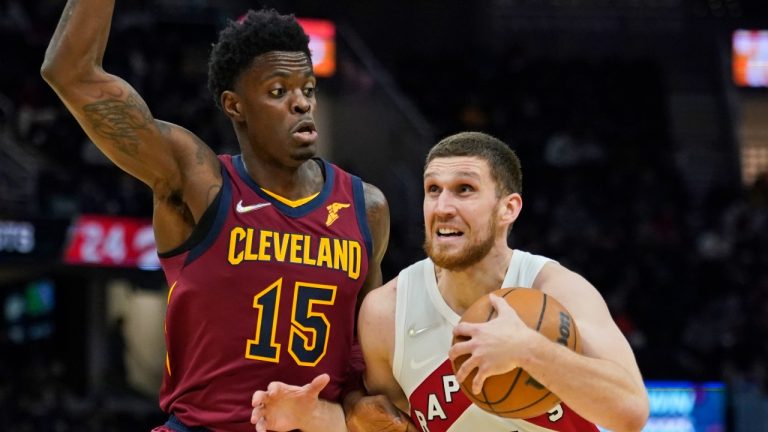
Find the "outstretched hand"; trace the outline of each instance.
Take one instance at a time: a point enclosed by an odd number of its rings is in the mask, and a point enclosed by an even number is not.
[[[250,422],[254,424],[257,432],[278,431],[278,432],[304,428],[301,420],[306,419],[309,413],[316,412],[318,404],[320,404],[319,393],[323,390],[330,380],[329,374],[322,374],[313,379],[310,383],[303,386],[296,386],[278,382],[273,382],[269,384],[266,391],[260,389],[254,393],[252,399],[252,405],[253,409]]]

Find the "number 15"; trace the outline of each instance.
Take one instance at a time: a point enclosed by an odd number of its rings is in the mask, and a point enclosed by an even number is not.
[[[316,366],[325,355],[331,326],[324,313],[313,311],[313,305],[333,305],[335,300],[336,286],[297,282],[294,286],[294,291],[288,351],[299,366]],[[253,308],[259,310],[259,315],[254,339],[248,339],[245,353],[245,357],[249,359],[279,363],[282,344],[276,341],[276,331],[283,279],[281,278],[254,296]]]

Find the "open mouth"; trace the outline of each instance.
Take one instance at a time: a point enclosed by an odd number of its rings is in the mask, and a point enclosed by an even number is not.
[[[450,228],[438,228],[437,231],[437,236],[446,238],[447,237],[459,237],[463,235],[463,232]]]
[[[302,142],[309,143],[314,142],[317,136],[317,132],[314,124],[310,121],[306,121],[298,124],[293,130],[293,134],[298,140]]]
[[[299,128],[298,128],[296,132],[299,133],[309,134],[315,132],[315,128],[309,125],[306,125]]]

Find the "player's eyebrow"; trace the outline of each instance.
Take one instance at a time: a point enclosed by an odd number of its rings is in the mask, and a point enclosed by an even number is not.
[[[479,180],[481,179],[481,176],[477,173],[473,171],[457,171],[459,172],[454,172],[449,175],[452,177],[468,177]],[[428,171],[424,173],[424,179],[436,177],[441,175],[433,172]]]
[[[271,72],[262,77],[263,80],[268,80],[274,78],[288,78],[293,74],[289,70],[279,69]],[[309,78],[313,76],[313,72],[310,68],[309,70],[305,71],[303,75],[305,78]]]

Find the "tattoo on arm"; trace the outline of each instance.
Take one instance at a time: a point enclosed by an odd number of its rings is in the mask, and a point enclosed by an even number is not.
[[[205,143],[197,137],[195,137],[196,150],[195,155],[196,161],[198,165],[202,165],[206,162],[206,157],[209,151],[209,149]]]
[[[171,133],[171,128],[168,123],[159,120],[155,120],[155,124],[162,135],[169,137]]]
[[[136,156],[141,142],[138,132],[142,130],[148,130],[153,124],[151,113],[142,99],[134,94],[130,94],[126,100],[108,99],[85,105],[83,108],[86,118],[99,136],[111,140],[114,144],[116,149],[130,156]]]

